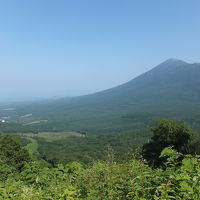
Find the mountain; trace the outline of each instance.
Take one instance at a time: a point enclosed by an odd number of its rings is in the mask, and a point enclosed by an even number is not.
[[[193,126],[199,126],[200,122],[200,63],[189,64],[183,61],[175,59],[169,59],[151,70],[120,86],[97,93],[79,97],[69,98],[35,104],[28,104],[25,106],[18,107],[15,114],[24,115],[31,113],[31,117],[27,118],[18,118],[17,120],[26,123],[35,121],[39,123],[32,123],[42,129],[59,130],[67,129],[72,130],[83,130],[91,132],[112,132],[130,129],[143,127],[150,124],[155,120],[164,118],[177,119],[184,119]],[[41,122],[38,120],[42,120],[46,123]]]

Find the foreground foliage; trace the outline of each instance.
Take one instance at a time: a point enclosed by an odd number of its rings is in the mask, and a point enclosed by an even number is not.
[[[179,152],[186,153],[191,153],[192,151],[190,148],[190,144],[195,134],[188,126],[188,125],[181,121],[177,123],[173,121],[169,120],[161,120],[157,121],[156,126],[154,126],[150,127],[150,129],[153,133],[153,135],[148,143],[144,144],[142,150],[143,157],[148,161],[151,165],[156,166],[162,165],[163,161],[165,161],[165,159],[159,157],[162,150],[167,147],[171,146]]]
[[[200,200],[200,156],[195,153],[189,154],[185,154],[191,144],[189,143],[193,136],[193,132],[183,123],[174,123],[166,120],[159,122],[156,127],[152,127],[153,135],[150,142],[143,146],[143,155],[145,149],[149,144],[153,143],[158,147],[157,150],[149,148],[149,154],[145,154],[149,159],[148,155],[155,155],[152,160],[160,164],[151,166],[151,159],[145,160],[140,151],[131,154],[123,159],[119,159],[118,152],[109,147],[107,154],[103,159],[90,162],[86,165],[76,162],[51,165],[43,160],[39,160],[28,153],[27,148],[22,147],[18,141],[11,136],[4,136],[0,138],[0,200],[82,200],[168,200],[172,199],[179,200]],[[89,140],[85,137],[86,141],[97,141],[96,138]],[[27,144],[27,140],[23,138],[22,143]],[[195,144],[194,149],[197,149]],[[113,143],[116,144],[118,140]]]
[[[114,155],[110,153],[105,161],[96,161],[91,165],[86,167],[77,162],[65,165],[61,164],[54,168],[50,168],[44,165],[41,161],[33,160],[26,163],[21,171],[14,171],[6,172],[7,178],[0,182],[0,199],[6,200],[10,199],[15,200],[77,200],[81,199],[90,200],[134,200],[160,200],[168,199],[185,200],[199,200],[200,182],[200,160],[199,156],[183,155],[169,147],[164,149],[161,153],[161,157],[166,157],[167,161],[164,168],[151,169],[143,160],[137,160],[133,158],[123,163],[116,163],[114,160]],[[3,171],[0,175],[1,176],[5,175]]]

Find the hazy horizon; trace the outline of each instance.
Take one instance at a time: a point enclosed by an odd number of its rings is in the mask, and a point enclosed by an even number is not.
[[[1,2],[0,13],[0,25],[1,29],[0,34],[0,67],[1,71],[0,76],[0,85],[1,95],[0,102],[5,102],[39,100],[84,95],[108,89],[124,83],[149,70],[169,58],[175,58],[183,60],[190,63],[199,62],[200,42],[199,38],[200,32],[200,14],[199,12],[200,2],[196,0],[187,1],[185,0],[170,0],[164,3],[158,0],[150,1],[134,1],[129,0],[125,2],[111,0],[95,1],[90,0],[83,1],[79,0],[75,1],[55,1],[51,0],[45,1],[32,0],[28,1],[22,0],[20,2],[10,1]]]

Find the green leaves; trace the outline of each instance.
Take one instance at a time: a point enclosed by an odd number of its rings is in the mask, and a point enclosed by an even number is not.
[[[185,192],[193,192],[192,186],[191,188],[188,183],[185,181],[181,181],[180,184],[181,189],[180,187],[180,189]]]
[[[151,164],[157,167],[161,165],[165,162],[164,156],[160,156],[160,154],[164,148],[172,146],[176,150],[183,153],[187,152],[188,147],[189,143],[194,135],[195,135],[193,131],[182,121],[178,122],[178,123],[168,120],[158,120],[156,126],[150,128],[150,129],[153,133],[153,135],[150,142],[147,143],[143,145],[143,155],[146,160]],[[169,149],[165,151],[168,151],[170,154]]]
[[[13,168],[11,166],[1,163],[0,168],[0,172],[4,173],[4,180],[0,180],[0,199],[5,200],[95,200],[161,200],[199,200],[200,182],[200,156],[186,155],[179,153],[171,147],[166,147],[161,153],[160,158],[167,158],[167,163],[165,168],[151,168],[142,160],[131,159],[123,162],[117,163],[114,156],[110,156],[106,161],[97,161],[87,167],[77,162],[65,165],[61,164],[54,168],[49,168],[39,161],[32,161],[25,164],[21,172],[17,171],[13,172]],[[13,177],[7,175],[9,174]]]
[[[194,171],[195,167],[198,162],[196,158],[185,158],[184,160],[183,158],[182,164],[183,162],[182,168],[190,172]]]
[[[164,149],[163,149],[160,155],[160,157],[170,157],[178,155],[177,154],[177,153],[172,147],[168,147]]]

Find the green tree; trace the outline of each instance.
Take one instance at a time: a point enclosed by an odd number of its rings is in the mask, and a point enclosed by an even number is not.
[[[13,136],[7,135],[0,138],[0,163],[8,166],[16,168],[16,170],[21,171],[25,164],[27,162],[31,160],[31,158],[27,150],[22,147],[18,141]]]
[[[164,158],[159,158],[161,151],[166,147],[173,146],[173,148],[177,150],[179,152],[186,153],[188,148],[188,146],[191,140],[194,135],[194,132],[182,121],[178,122],[178,123],[168,120],[158,120],[155,127],[150,127],[150,129],[153,133],[151,140],[147,143],[143,145],[143,157],[152,164],[156,166],[160,165],[162,163],[163,159]]]

